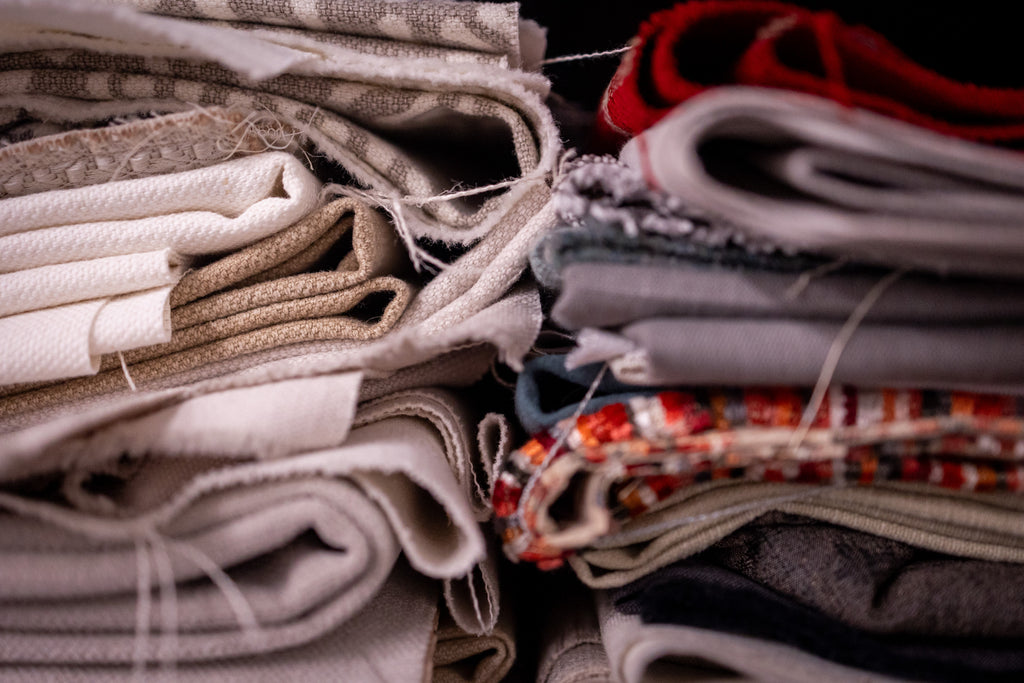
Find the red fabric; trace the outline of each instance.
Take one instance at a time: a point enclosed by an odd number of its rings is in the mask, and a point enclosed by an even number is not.
[[[629,139],[653,125],[680,103],[710,87],[737,84],[791,89],[830,98],[844,105],[868,109],[946,134],[980,142],[1011,144],[1024,142],[1024,89],[995,89],[952,80],[918,65],[876,33],[864,27],[845,25],[832,13],[817,13],[781,2],[712,0],[684,3],[654,14],[644,23],[605,94],[597,119],[597,142],[606,149],[616,149]]]

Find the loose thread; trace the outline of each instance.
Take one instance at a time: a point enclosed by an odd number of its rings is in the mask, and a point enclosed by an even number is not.
[[[144,681],[149,645],[149,638],[152,613],[152,599],[150,586],[152,569],[145,539],[138,537],[135,541],[137,567],[136,588],[136,608],[135,631],[133,642],[132,669],[132,680],[139,682]]]
[[[132,378],[128,370],[127,364],[122,351],[118,350],[117,353],[121,366],[123,374],[132,392],[138,392],[137,387]]]
[[[148,536],[149,543],[152,548],[159,582],[159,609],[161,617],[161,636],[158,649],[158,655],[162,670],[169,672],[173,675],[176,669],[178,654],[178,638],[179,620],[177,591],[171,559],[160,535],[155,529],[150,529]]]
[[[808,271],[801,273],[797,280],[784,292],[783,298],[788,301],[793,301],[802,294],[814,279],[825,276],[845,266],[849,261],[847,257],[841,257],[836,260],[822,265]]]
[[[265,640],[265,635],[252,607],[235,581],[212,559],[195,546],[181,541],[175,541],[169,545],[170,551],[183,556],[190,561],[208,577],[222,594],[227,602],[235,617],[236,621],[250,640],[256,645],[262,645]]]
[[[521,494],[517,511],[518,515],[522,515],[525,504],[528,499],[533,488],[542,474],[550,464],[555,454],[565,443],[574,426],[583,413],[596,392],[608,369],[608,364],[604,363],[583,397],[577,406],[572,416],[561,423],[567,425],[565,429],[562,429],[535,472],[529,479]]]
[[[627,45],[622,47],[610,50],[588,53],[568,55],[543,60],[539,63],[543,65],[566,62],[586,60],[599,58],[621,54],[630,50],[631,46]]]
[[[887,289],[901,277],[908,272],[908,268],[902,268],[888,274],[876,283],[854,310],[833,341],[827,354],[811,396],[803,414],[798,428],[789,442],[789,449],[794,452],[804,441],[823,402],[841,356],[850,340],[863,320],[877,301]]]

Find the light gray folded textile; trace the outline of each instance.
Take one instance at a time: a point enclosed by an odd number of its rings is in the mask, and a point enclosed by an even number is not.
[[[845,321],[885,273],[857,272],[843,269],[807,278],[806,287],[799,275],[765,270],[678,264],[632,264],[608,262],[569,263],[561,273],[562,287],[551,314],[554,321],[566,328],[611,327],[656,317],[745,318],[782,318]],[[908,273],[886,289],[865,317],[866,322],[919,324],[946,323],[1002,323],[1024,319],[1024,297],[1014,283],[963,278],[942,278]]]
[[[1021,221],[1024,162],[1017,153],[957,140],[863,110],[852,110],[822,98],[777,90],[749,88],[718,88],[687,101],[666,118],[626,144],[620,156],[623,162],[644,173],[648,181],[706,212],[725,219],[753,239],[834,255],[939,271],[1021,277],[1024,252]]]
[[[281,680],[308,681],[336,680],[341,674],[348,680],[371,681],[426,681],[431,673],[430,647],[434,637],[434,625],[437,618],[437,588],[435,583],[411,570],[405,562],[399,560],[392,574],[367,604],[347,621],[320,637],[305,644],[267,654],[262,653],[229,659],[194,662],[167,662],[162,666],[134,671],[131,665],[69,664],[0,664],[0,674],[5,680],[18,682],[47,681],[89,682],[139,680],[139,672],[145,680],[226,681],[240,683]]]
[[[567,368],[608,359],[615,376],[622,382],[645,385],[814,385],[843,323],[785,319],[701,318],[655,318],[626,325],[619,334],[587,329],[578,335],[579,348],[568,356]],[[844,348],[832,379],[833,383],[872,387],[958,389],[988,393],[1019,393],[1024,385],[1024,327],[1013,322],[966,326],[951,325],[865,324],[858,326]]]
[[[950,555],[1005,562],[1024,563],[1024,536],[1020,528],[1020,516],[1024,510],[1024,497],[1010,493],[972,493],[942,490],[928,485],[877,483],[870,486],[834,487],[812,487],[799,484],[714,482],[687,487],[649,512],[629,522],[567,560],[584,583],[595,588],[619,587],[676,561],[703,550],[763,514],[773,510],[807,517]]]
[[[153,453],[141,460],[126,459],[93,471],[97,478],[67,477],[63,491],[74,508],[6,493],[0,502],[14,517],[9,519],[6,551],[0,554],[5,620],[4,661],[55,661],[57,651],[68,661],[132,662],[135,655],[136,582],[164,589],[167,582],[176,582],[176,659],[221,658],[291,646],[320,636],[343,621],[370,598],[387,575],[401,547],[413,568],[431,577],[453,580],[483,571],[482,587],[488,588],[485,545],[463,485],[458,484],[446,460],[444,440],[430,421],[408,417],[388,417],[353,430],[342,446],[276,460],[236,463],[225,457],[160,457]],[[216,568],[228,571],[244,598],[230,598],[218,613],[210,604],[222,583]],[[460,601],[449,599],[454,619],[470,628],[483,629]],[[337,548],[334,564],[323,558],[325,545]],[[241,599],[250,604],[251,619],[237,606]],[[167,618],[167,607],[154,608],[154,618]],[[257,638],[248,627],[254,619],[263,634]],[[103,631],[92,639],[82,636],[82,629]],[[64,634],[59,651],[53,645],[54,634]]]
[[[896,681],[891,678],[835,664],[792,647],[752,638],[692,627],[643,624],[638,615],[625,615],[615,609],[606,593],[598,592],[597,599],[602,636],[606,647],[614,679],[622,683],[666,683],[670,681],[720,682],[731,681],[767,681],[816,683],[820,681]]]

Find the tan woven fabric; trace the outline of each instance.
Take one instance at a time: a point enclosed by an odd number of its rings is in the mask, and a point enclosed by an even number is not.
[[[0,148],[0,198],[20,196],[53,190],[81,187],[108,182],[190,170],[218,163],[240,155],[276,149],[298,148],[294,138],[281,126],[272,131],[251,121],[241,111],[218,107],[148,118],[97,128],[78,129],[28,140]]]
[[[350,2],[327,10],[325,5],[262,0],[248,3],[246,12],[203,12],[193,3],[138,3],[153,11],[193,18],[173,20],[181,33],[215,30],[303,56],[283,74],[257,82],[179,45],[112,40],[108,37],[24,28],[27,34],[0,35],[0,106],[15,104],[25,97],[62,97],[70,109],[88,108],[96,102],[117,103],[123,114],[147,111],[178,111],[184,106],[229,106],[267,113],[305,135],[318,151],[347,170],[359,182],[386,196],[432,196],[457,186],[463,189],[530,175],[532,182],[473,202],[462,199],[408,204],[404,214],[411,234],[452,243],[468,243],[491,231],[531,185],[547,184],[543,176],[553,171],[560,142],[551,115],[541,100],[549,86],[543,77],[487,63],[495,53],[518,54],[518,23],[513,5],[498,6],[447,2],[401,6],[388,1]],[[335,45],[322,29],[390,38],[396,31],[393,21],[407,22],[408,43],[445,43],[465,50],[465,61],[453,64],[429,57],[411,58],[361,54]],[[226,24],[209,25],[208,19],[235,19],[261,22],[259,31],[244,31]],[[317,12],[332,15],[327,22]]]
[[[498,623],[493,631],[484,635],[472,635],[459,628],[445,611],[441,612],[433,658],[433,683],[496,683],[502,680],[512,667],[516,656],[514,623],[511,619],[512,611],[503,608]]]
[[[368,340],[380,337],[394,326],[411,299],[412,289],[404,280],[384,274],[402,270],[403,258],[393,232],[381,216],[357,201],[345,199],[334,201],[292,227],[186,275],[172,294],[172,337],[169,343],[147,347],[123,354],[132,379],[141,386],[154,379],[169,376],[210,363],[299,342],[331,339]],[[8,387],[0,403],[0,414],[10,415],[124,389],[126,382],[118,355],[103,357],[99,374],[56,384]],[[349,233],[352,245],[336,270],[286,275],[292,270],[316,261],[342,236]]]

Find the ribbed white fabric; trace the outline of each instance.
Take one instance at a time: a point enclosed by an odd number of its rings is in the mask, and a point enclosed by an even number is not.
[[[43,266],[0,275],[0,317],[70,303],[102,298],[160,287],[176,283],[183,272],[183,259],[169,249]]]
[[[293,224],[318,205],[320,182],[295,158],[284,152],[268,152],[197,170],[14,198],[0,202],[0,273],[52,264],[169,248],[186,255],[218,252],[239,248]]]
[[[0,384],[10,384],[58,379],[95,374],[99,368],[100,355],[170,341],[171,334],[169,300],[171,285],[164,287],[126,295],[113,299],[98,299],[28,312],[0,318]]]

